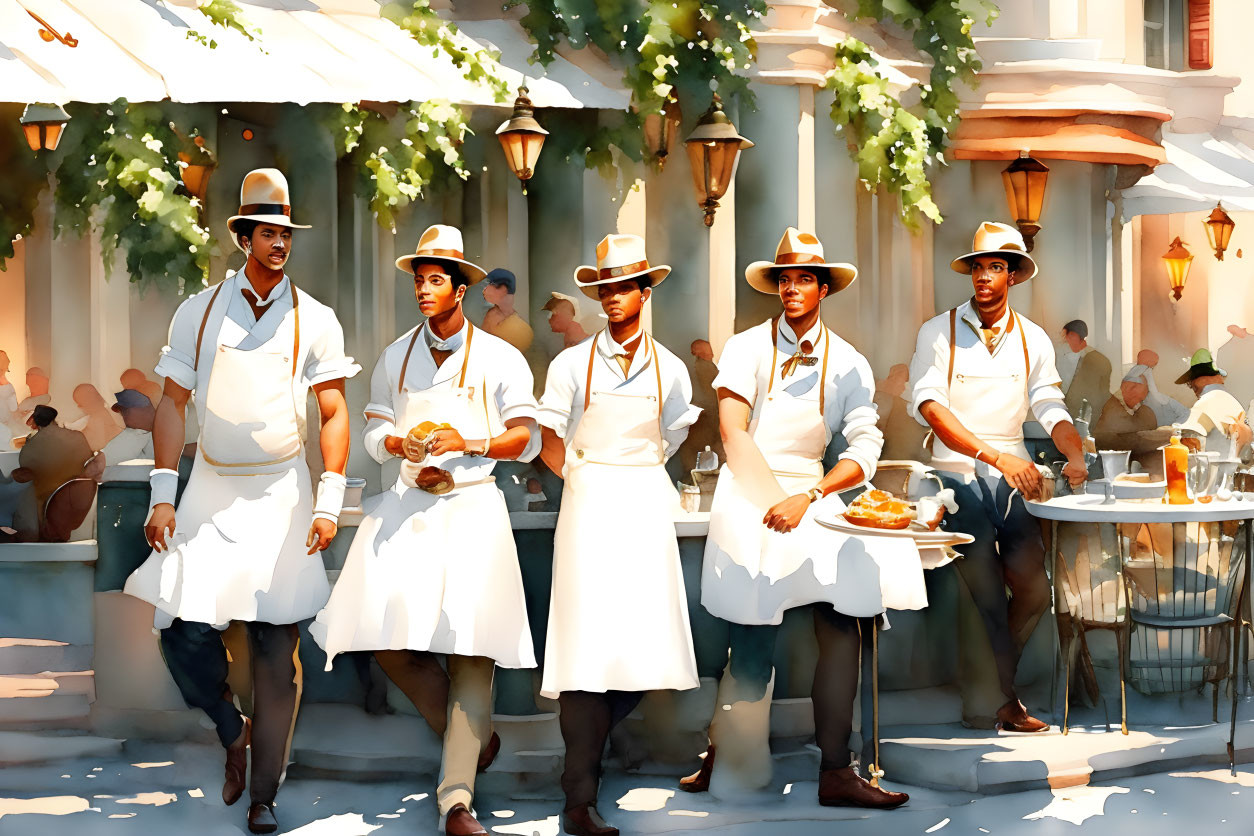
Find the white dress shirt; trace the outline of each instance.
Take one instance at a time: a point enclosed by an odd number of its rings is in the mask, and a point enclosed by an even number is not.
[[[1072,351],[1069,345],[1063,343],[1056,352],[1056,367],[1060,377],[1061,388],[1064,392],[1070,387],[1082,358],[1093,350],[1092,346],[1087,345],[1078,352]]]
[[[626,375],[614,356],[626,354],[624,347],[615,341],[608,328],[561,352],[550,364],[540,405],[539,422],[565,440],[573,437],[584,410],[589,354],[593,347],[588,342],[594,340],[596,357],[593,362],[592,391],[612,392],[616,394],[649,396],[657,394],[657,378],[652,367],[655,352],[661,381],[663,442],[666,456],[673,454],[687,437],[689,427],[696,421],[702,409],[692,405],[692,386],[687,368],[681,360],[654,339],[646,340],[638,348]],[[625,341],[629,346],[634,337]]]
[[[517,460],[525,462],[532,460],[541,448],[537,422],[538,408],[533,395],[533,376],[523,355],[511,345],[477,327],[472,337],[465,386],[477,388],[475,398],[485,397],[496,434],[503,432],[504,421],[524,418],[531,434],[528,444]],[[396,420],[405,412],[407,395],[400,391],[400,372],[415,329],[411,329],[384,349],[374,369],[371,380],[370,401],[364,409],[367,421],[363,437],[365,449],[381,464],[397,459],[384,449],[387,436],[405,437],[411,427],[397,427]],[[405,370],[405,385],[409,392],[457,387],[465,354],[468,320],[460,331],[443,341],[436,337],[424,323]],[[487,478],[498,460],[483,456],[463,456],[447,460],[442,466],[450,472],[457,483],[468,483]],[[432,344],[453,352],[437,367],[430,351]]]
[[[855,348],[830,330],[822,337],[822,321],[817,322],[799,341],[811,343],[817,362],[811,366],[798,366],[788,378],[782,378],[783,363],[797,351],[798,339],[785,319],[781,317],[775,342],[778,356],[771,349],[771,319],[731,337],[725,345],[717,363],[718,373],[712,384],[715,390],[725,388],[745,399],[758,412],[758,398],[769,390],[804,400],[814,401],[817,414],[820,390],[819,381],[822,368],[823,340],[829,338],[824,417],[828,439],[840,432],[849,444],[838,458],[850,460],[859,465],[868,481],[873,477],[883,445],[883,436],[877,425],[877,411],[874,401],[874,378],[868,362]]]
[[[100,452],[104,455],[106,466],[121,464],[133,460],[152,460],[154,456],[152,433],[146,430],[127,427],[107,443]]]
[[[1214,383],[1204,387],[1185,420],[1179,426],[1197,433],[1205,438],[1205,449],[1209,452],[1218,452],[1226,456],[1230,445],[1228,434],[1231,425],[1245,419],[1245,414],[1239,401],[1221,384]]]

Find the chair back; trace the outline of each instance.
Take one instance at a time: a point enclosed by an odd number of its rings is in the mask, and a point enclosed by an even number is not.
[[[41,526],[40,540],[44,542],[67,542],[74,530],[83,523],[91,509],[97,492],[97,484],[93,479],[80,477],[67,481],[60,486],[49,496],[44,509],[44,520]]]

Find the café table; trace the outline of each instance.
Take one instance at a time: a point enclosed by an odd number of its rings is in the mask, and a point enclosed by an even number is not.
[[[1132,620],[1131,588],[1133,579],[1129,574],[1129,556],[1125,553],[1123,536],[1118,533],[1120,524],[1161,524],[1173,526],[1173,547],[1188,539],[1178,536],[1177,526],[1201,523],[1237,523],[1244,533],[1243,584],[1231,616],[1233,657],[1229,675],[1232,692],[1231,734],[1228,749],[1231,766],[1235,764],[1235,737],[1238,696],[1237,675],[1245,656],[1243,651],[1245,634],[1244,605],[1250,594],[1252,573],[1251,554],[1254,537],[1251,522],[1254,518],[1254,499],[1197,501],[1189,504],[1171,505],[1156,498],[1111,500],[1100,494],[1082,494],[1055,497],[1044,501],[1029,501],[1024,504],[1033,516],[1051,522],[1051,550],[1054,554],[1053,571],[1056,579],[1061,552],[1058,531],[1060,523],[1092,523],[1115,526],[1117,556],[1122,573],[1126,608],[1123,617]],[[1121,685],[1122,731],[1126,735],[1126,697],[1121,659]]]

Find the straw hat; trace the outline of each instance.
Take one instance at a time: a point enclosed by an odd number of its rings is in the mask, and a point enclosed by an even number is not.
[[[826,263],[823,246],[813,234],[803,232],[788,226],[777,247],[774,261],[759,261],[751,263],[745,270],[746,279],[752,288],[763,293],[778,295],[778,271],[791,268],[802,268],[830,284],[830,293],[835,293],[849,286],[857,278],[858,270],[850,263]]]
[[[648,275],[651,281],[651,287],[655,287],[661,283],[672,269],[668,266],[651,266],[646,257],[644,240],[638,236],[629,234],[609,234],[599,242],[596,249],[597,263],[595,267],[586,265],[578,267],[574,274],[575,281],[585,295],[593,299],[598,299],[596,286]]]
[[[1024,273],[1024,264],[1031,270],[1018,281],[1025,281],[1035,276],[1038,271],[1036,263],[1028,253],[1021,233],[1013,227],[997,222],[985,221],[980,224],[973,239],[972,251],[952,261],[950,266],[954,271],[969,275],[971,271],[971,262],[975,257],[987,255],[1007,255],[1018,256],[1021,262],[1019,272]]]
[[[237,248],[244,251],[236,235],[238,222],[244,220],[283,226],[294,229],[308,229],[308,225],[295,224],[291,220],[290,196],[288,182],[281,171],[271,168],[251,170],[245,177],[241,187],[239,214],[229,217],[227,227]]]
[[[415,254],[399,257],[395,263],[397,268],[412,275],[412,264],[416,261],[433,262],[447,267],[459,273],[470,286],[482,280],[488,274],[483,269],[465,259],[463,240],[460,230],[455,227],[440,224],[436,224],[427,228],[421,236]]]

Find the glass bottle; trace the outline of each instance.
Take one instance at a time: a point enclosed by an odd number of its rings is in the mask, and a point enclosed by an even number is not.
[[[1163,448],[1164,466],[1166,477],[1166,494],[1163,501],[1169,504],[1190,504],[1194,501],[1189,497],[1187,481],[1188,465],[1188,448],[1181,443],[1178,429],[1173,428],[1173,433],[1169,443]]]

